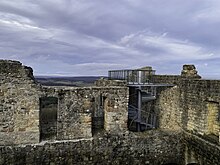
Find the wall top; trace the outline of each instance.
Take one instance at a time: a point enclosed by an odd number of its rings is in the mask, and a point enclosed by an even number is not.
[[[202,76],[198,75],[198,73],[196,69],[195,65],[190,64],[187,64],[183,65],[183,70],[181,71],[181,75],[182,77],[191,78],[196,78],[200,79],[201,77]]]
[[[33,71],[31,67],[29,67],[22,65],[22,63],[18,61],[10,60],[0,60],[0,74],[3,75],[7,76],[8,77],[21,77],[25,78],[26,77],[30,78],[34,80]]]

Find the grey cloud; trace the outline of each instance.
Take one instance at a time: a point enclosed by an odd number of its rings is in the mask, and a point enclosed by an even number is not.
[[[194,0],[190,1],[174,0],[160,1],[162,0],[129,0],[111,1],[95,0],[91,1],[85,0],[49,0],[45,1],[39,0],[32,1],[22,0],[18,2],[3,0],[0,3],[0,58],[4,58],[20,60],[26,64],[32,66],[35,70],[35,74],[95,75],[100,74],[102,75],[107,74],[107,70],[114,69],[132,68],[150,65],[158,69],[159,73],[179,73],[182,63],[194,63],[200,67],[203,74],[212,74],[204,68],[209,67],[216,72],[217,64],[215,59],[219,57],[219,34],[218,29],[220,28],[219,17],[219,12],[220,2],[216,0]]]

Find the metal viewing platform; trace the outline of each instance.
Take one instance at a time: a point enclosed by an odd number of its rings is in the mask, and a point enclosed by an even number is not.
[[[135,89],[135,93],[137,100],[137,104],[136,106],[130,105],[128,107],[128,117],[131,121],[132,122],[128,125],[132,125],[132,123],[136,123],[136,131],[140,131],[148,129],[156,128],[157,123],[156,118],[157,120],[157,114],[153,113],[147,112],[148,110],[143,111],[142,107],[142,103],[150,102],[151,101],[155,100],[157,95],[156,92],[157,87],[175,86],[172,84],[158,84],[154,83],[154,76],[156,71],[151,69],[153,68],[151,67],[143,67],[145,68],[130,70],[111,70],[108,72],[108,76],[109,80],[123,80],[127,82],[127,87]],[[142,112],[143,113],[147,113],[146,118],[143,118]]]
[[[155,75],[155,70],[151,70],[153,69],[150,67],[147,68],[131,70],[112,70],[108,72],[108,78],[111,80],[124,80],[129,84],[134,84],[132,85],[139,84],[150,84],[148,83],[153,82],[152,77],[152,75]]]

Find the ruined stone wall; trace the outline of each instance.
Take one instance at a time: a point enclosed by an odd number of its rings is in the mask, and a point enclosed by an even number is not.
[[[153,75],[152,78],[152,82],[158,84],[179,84],[179,83],[183,78],[179,75]]]
[[[168,117],[171,112],[176,115],[170,117],[176,120],[183,129],[187,130],[199,135],[212,135],[219,136],[220,128],[220,109],[219,105],[220,99],[219,95],[220,89],[220,81],[214,80],[201,80],[201,76],[199,76],[194,65],[184,65],[180,76],[161,76],[155,75],[154,79],[156,83],[172,83],[178,85],[174,88],[170,88],[163,90],[158,89],[158,97],[156,106],[160,111],[162,115],[160,118],[162,122],[164,117],[168,118]],[[169,124],[171,122],[165,121]],[[164,116],[164,111],[166,113]]]
[[[72,141],[62,141],[54,143],[49,143],[34,145],[26,145],[14,147],[0,147],[0,165],[9,164],[21,164],[34,165],[43,164],[47,165],[52,164],[69,165],[74,164],[85,165],[102,164],[111,165],[129,164],[131,165],[136,164],[157,165],[161,165],[167,163],[174,163],[181,164],[183,154],[181,151],[181,145],[179,142],[179,135],[174,135],[167,132],[155,131],[150,131],[142,135],[131,135],[133,134],[122,136],[105,136],[88,139]]]
[[[29,143],[35,143],[39,142],[39,103],[40,85],[36,84],[33,78],[32,69],[28,67],[22,66],[21,62],[13,61],[9,61],[1,60],[0,63],[0,145],[14,144]]]
[[[117,93],[119,94],[119,97],[111,98],[109,99],[108,97],[105,101],[104,110],[104,129],[108,132],[116,134],[120,134],[125,132],[126,131],[127,131],[128,112],[128,98],[126,98],[126,100],[123,99],[121,93]]]
[[[199,135],[204,135],[213,134],[219,137],[220,125],[219,115],[220,111],[220,99],[219,95],[220,91],[220,81],[214,80],[197,80],[187,79],[180,81],[178,86],[170,87],[165,89],[164,87],[158,88],[158,93],[155,108],[160,110],[160,123],[162,127],[165,126],[171,129],[175,122],[180,126],[184,129],[192,132]]]
[[[186,79],[185,78],[179,75],[151,75],[150,80],[151,83],[164,84],[179,84],[179,83],[182,79]],[[102,78],[98,80],[95,83],[96,86],[127,86],[127,82],[123,80],[110,80]]]
[[[184,65],[183,70],[180,76],[155,76],[155,82],[160,83],[172,83],[178,85],[170,88],[161,87],[157,89],[157,99],[155,103],[155,109],[160,112],[159,122],[162,129],[177,130],[183,132],[184,156],[184,164],[195,163],[199,164],[212,165],[218,165],[220,161],[220,146],[219,148],[220,142],[220,104],[219,106],[220,100],[220,81],[214,80],[201,80],[194,66],[190,65]]]
[[[102,78],[100,79],[96,81],[95,80],[95,85],[98,86],[103,86],[101,87],[108,86],[122,86],[126,87],[127,86],[127,82],[122,80],[110,80]]]
[[[157,94],[155,102],[151,102],[155,110],[153,111],[157,112],[158,116],[158,127],[163,129],[178,130],[179,130],[182,125],[182,108],[180,104],[180,89],[179,84],[186,78],[184,78],[180,75],[153,75],[153,79],[152,81],[156,84],[172,84],[176,86],[165,86],[157,87]]]
[[[183,150],[185,157],[184,162],[186,163],[184,164],[193,163],[197,163],[201,165],[219,165],[220,159],[220,147],[219,145],[215,143],[210,143],[209,141],[202,139],[204,138],[199,137],[187,132],[186,132],[182,135],[184,135],[184,143]]]
[[[163,76],[155,75],[153,80],[157,83],[168,84],[177,84],[173,87],[159,87],[157,90],[157,99],[151,102],[154,104],[145,106],[150,107],[159,115],[159,130],[153,130],[150,135],[143,133],[143,138],[132,137],[127,136],[128,104],[129,91],[124,81],[101,80],[96,83],[97,87],[47,87],[43,88],[38,84],[34,80],[31,68],[22,66],[21,62],[0,60],[0,145],[11,145],[37,143],[46,139],[40,139],[41,130],[46,130],[47,126],[51,128],[57,128],[53,132],[54,136],[53,140],[70,140],[82,138],[91,138],[94,134],[93,126],[102,127],[105,131],[107,137],[89,141],[50,143],[47,145],[41,145],[10,147],[2,147],[0,151],[0,163],[5,164],[12,164],[16,161],[21,164],[25,162],[32,164],[36,161],[46,163],[52,162],[79,163],[83,162],[92,164],[94,161],[100,163],[105,159],[111,164],[114,159],[117,165],[125,161],[136,163],[137,159],[140,163],[153,164],[166,163],[168,159],[176,161],[173,156],[180,153],[179,146],[176,149],[172,147],[181,143],[175,138],[175,144],[170,140],[170,136],[176,136],[180,131],[184,132],[184,142],[187,146],[189,150],[193,150],[196,156],[197,161],[202,161],[207,160],[209,164],[219,162],[219,148],[220,116],[220,81],[214,80],[198,80],[199,77],[192,67],[190,73],[190,78],[187,78],[188,74],[184,71],[182,76]],[[39,114],[41,110],[40,98],[53,97],[57,98],[57,122],[53,122],[54,126],[45,125],[46,129],[41,129],[40,118]],[[110,137],[119,134],[126,135],[126,138],[113,139]],[[164,135],[162,130],[169,130],[172,135]],[[46,157],[40,156],[41,152],[45,152]],[[204,151],[200,146],[206,147],[208,151]],[[74,158],[72,154],[79,155]],[[213,148],[213,144],[217,146]],[[209,153],[213,153],[210,157]]]
[[[180,90],[178,86],[173,86],[175,87],[158,87],[157,90],[157,98],[154,103],[155,109],[158,115],[159,113],[158,119],[159,119],[158,124],[159,126],[158,127],[163,129],[178,130],[180,129],[182,121],[181,114],[182,116],[182,109],[180,106]]]
[[[156,83],[167,84],[173,84],[178,85],[182,80],[193,79],[201,79],[201,77],[198,73],[198,71],[197,71],[195,66],[193,65],[183,65],[182,72],[181,70],[181,75],[153,75],[152,78],[152,82]]]
[[[220,107],[220,94],[220,81],[214,80],[200,80],[186,79],[181,81],[180,81],[178,86],[170,87],[166,88],[164,87],[158,88],[158,92],[157,99],[155,103],[155,109],[160,112],[159,123],[160,123],[159,128],[166,129],[173,131],[178,130],[183,131],[185,148],[186,155],[185,158],[186,163],[195,163],[211,165],[219,164],[220,151],[219,144],[220,120],[219,121]]]
[[[180,90],[181,97],[180,99],[181,105],[183,112],[182,121],[186,120],[188,122],[183,123],[184,128],[196,134],[203,135],[213,134],[214,135],[219,136],[220,128],[220,121],[219,119],[220,109],[219,105],[220,101],[220,95],[219,97],[220,89],[220,81],[214,80],[186,80],[181,83],[180,87],[181,91]]]
[[[220,94],[220,81],[214,80],[201,80],[194,66],[190,65],[184,65],[183,70],[180,76],[158,75],[152,76],[152,82],[162,84],[173,84],[177,86],[171,87],[157,87],[157,99],[147,104],[152,104],[155,112],[159,113],[159,129],[165,130],[169,130],[174,133],[181,131],[184,133],[184,144],[189,148],[184,151],[187,152],[186,163],[213,164],[218,164],[220,155],[219,148],[220,120]]]
[[[128,87],[80,87],[76,88],[72,87],[50,87],[44,88],[35,82],[31,68],[24,66],[19,62],[15,61],[0,60],[0,141],[0,145],[26,144],[33,143],[38,143],[44,140],[67,140],[79,138],[85,138],[92,137],[92,122],[93,118],[98,116],[98,114],[102,113],[104,118],[103,127],[108,132],[113,134],[127,131],[127,114],[128,92]],[[57,100],[57,105],[53,107],[52,109],[48,108],[45,109],[41,106],[42,98],[55,97]],[[44,117],[39,115],[43,111],[53,111],[55,107],[57,110],[57,117],[47,121]],[[108,102],[101,110],[100,100],[100,96],[107,98]],[[42,135],[48,135],[53,134],[53,137],[46,138],[42,138]]]
[[[45,88],[45,95],[49,96],[58,97],[58,113],[57,139],[62,140],[66,139],[67,140],[79,138],[85,138],[92,137],[92,124],[93,116],[96,110],[100,108],[99,100],[100,96],[105,97],[109,101],[105,105],[106,108],[102,109],[104,116],[105,130],[111,133],[124,133],[127,129],[127,111],[128,93],[128,89],[124,87],[92,87],[70,88],[72,87],[66,88],[60,88]]]

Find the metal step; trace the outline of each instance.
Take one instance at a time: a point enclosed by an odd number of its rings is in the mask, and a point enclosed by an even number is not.
[[[146,90],[141,90],[142,96],[142,102],[146,102],[151,101],[156,99],[156,96],[152,93],[154,92],[150,92]]]
[[[151,101],[156,99],[156,97],[154,96],[150,96],[146,97],[142,97],[142,102],[146,102]]]

